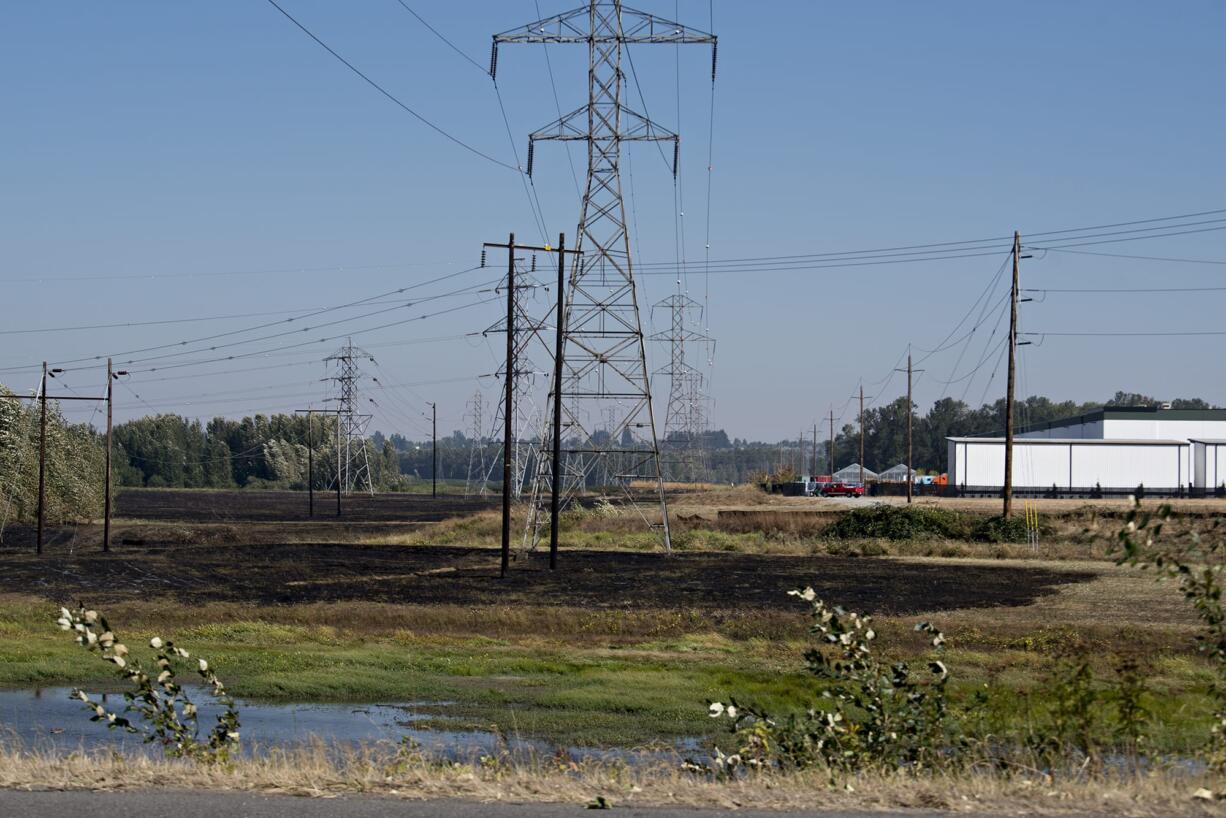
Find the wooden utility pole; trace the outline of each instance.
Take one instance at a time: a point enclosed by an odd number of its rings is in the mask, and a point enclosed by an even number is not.
[[[338,408],[336,414],[336,517],[342,516],[342,509],[341,505],[342,501],[341,444],[341,422],[342,410]]]
[[[438,464],[437,441],[437,406],[435,402],[430,402],[430,406],[432,410],[432,498],[437,498],[437,484]]]
[[[1008,360],[1005,416],[1005,452],[1002,517],[1007,519],[1011,516],[1012,506],[1013,478],[1014,411],[1017,337],[1017,311],[1019,288],[1020,233],[1015,230],[1012,254],[1012,280],[1010,300],[1010,324],[1008,340]]]
[[[306,414],[308,425],[308,475],[307,479],[308,493],[308,508],[310,517],[314,516],[313,462],[314,439],[313,434],[313,416],[317,413],[326,413],[327,410],[317,410],[310,408],[295,410],[295,413]],[[338,492],[337,516],[340,516],[340,497]]]
[[[46,439],[47,403],[47,386],[48,368],[45,360],[42,365],[42,375],[40,391],[40,422],[39,455],[38,491],[37,514],[36,553],[41,555],[43,546],[44,532],[45,502]]]
[[[906,477],[907,495],[907,504],[912,503],[913,491],[913,468],[912,464],[913,452],[912,434],[913,418],[912,387],[912,356],[908,351],[907,368],[907,472]]]
[[[313,435],[313,416],[308,412],[308,476],[307,483],[308,487],[309,509],[309,517],[314,517],[314,500],[313,477],[313,450],[314,446]]]
[[[550,515],[550,545],[549,566],[551,570],[556,569],[558,548],[560,498],[562,477],[561,461],[562,386],[565,324],[564,301],[565,234],[560,232],[557,250],[558,255],[557,272],[557,302],[553,388],[552,449]]]
[[[818,459],[817,450],[818,438],[817,423],[814,421],[813,430],[812,465],[812,479],[816,482],[818,471]]]
[[[906,494],[908,503],[912,503],[913,491],[913,456],[912,437],[913,415],[912,388],[912,377],[914,371],[912,367],[912,355],[908,346],[906,374],[907,372],[907,442],[906,483],[907,487]]]
[[[38,423],[38,521],[34,544],[35,552],[39,554],[43,553],[43,532],[46,527],[47,511],[47,377],[54,377],[65,370],[47,368],[47,362],[43,360],[43,376],[38,389],[39,416]],[[107,488],[110,489],[110,385],[111,379],[110,362],[107,361],[107,393],[105,397],[93,398],[82,395],[66,395],[56,400],[107,401]],[[105,540],[110,528],[110,504],[106,501],[103,505],[103,551],[107,550],[110,546]],[[28,400],[29,398],[19,395],[4,395],[13,400]],[[109,490],[107,500],[111,499]],[[120,372],[121,376],[128,372]]]
[[[578,255],[580,251],[564,249],[564,234],[559,234],[559,247],[522,245],[515,244],[515,235],[511,232],[507,243],[483,243],[484,248],[506,248],[508,253],[506,318],[506,363],[505,367],[502,520],[500,576],[505,577],[509,569],[510,551],[510,520],[512,467],[511,452],[514,441],[514,401],[515,365],[515,251],[558,252],[558,279],[557,326],[555,340],[555,357],[553,407],[553,455],[552,472],[550,569],[556,566],[560,482],[561,414],[561,388],[565,316],[563,296],[565,254],[569,253]]]
[[[864,487],[864,444],[865,440],[864,427],[864,396],[862,384],[859,388],[859,453],[860,475],[860,485]]]
[[[503,549],[499,571],[499,576],[505,576],[511,565],[511,447],[514,443],[515,393],[515,233],[511,233],[510,238],[506,242],[506,371],[503,376],[503,485]]]
[[[828,457],[829,463],[830,479],[833,483],[833,477],[835,470],[835,450],[834,421],[833,412],[831,408],[829,416],[830,440]]]
[[[106,438],[104,488],[104,513],[103,552],[110,552],[110,531],[112,499],[111,494],[112,464],[113,413],[112,411],[113,381],[115,377],[112,366],[112,359],[108,358],[107,362],[106,415]]]

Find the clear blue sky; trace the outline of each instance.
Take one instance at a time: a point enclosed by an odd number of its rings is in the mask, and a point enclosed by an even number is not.
[[[359,80],[262,0],[175,3],[14,3],[0,28],[0,270],[4,330],[317,308],[405,287],[476,264],[484,240],[539,239],[518,175],[478,159],[429,130]],[[844,3],[715,1],[720,63],[715,97],[710,252],[713,259],[801,254],[1033,233],[1226,207],[1226,164],[1223,160],[1226,5],[1219,2]],[[690,295],[710,302],[709,327],[719,341],[712,374],[713,425],[750,439],[794,436],[833,406],[838,416],[860,379],[892,399],[903,380],[876,386],[910,343],[930,349],[949,333],[997,271],[1008,245],[997,256],[907,264],[703,276],[710,92],[708,49],[645,45],[632,51],[651,116],[683,134],[681,186]],[[391,0],[282,0],[292,14],[412,107],[487,154],[515,162],[490,81]],[[1105,399],[1117,388],[1226,403],[1218,338],[1051,338],[1023,349],[1020,390],[1058,398]],[[385,382],[422,384],[383,398],[375,427],[420,438],[425,400],[438,400],[443,431],[460,427],[464,403],[478,386],[493,396],[496,338],[401,343],[480,330],[498,319],[497,303],[356,336],[376,356]],[[151,407],[206,416],[318,403],[328,343],[269,358],[141,375],[130,384]],[[1226,291],[1174,294],[1055,294],[1023,306],[1023,330],[1217,330]],[[1023,287],[1207,287],[1221,281],[1224,267],[1053,253],[1023,262]],[[271,316],[152,327],[0,336],[0,368],[172,343],[285,317]],[[631,147],[637,248],[644,262],[673,262],[676,254],[672,180],[654,146]],[[527,133],[558,116],[541,46],[510,46],[500,52],[499,77],[516,149],[523,159]],[[534,2],[419,2],[409,5],[483,65],[491,34],[535,19]],[[965,374],[982,353],[988,321],[954,370],[960,346],[929,358],[915,390],[921,410],[946,392],[974,403],[1003,394],[1003,373],[989,384],[995,356],[968,382],[939,383]],[[564,147],[544,143],[536,152],[536,183],[548,231],[574,233],[579,203]],[[1226,232],[1085,248],[1146,255],[1226,259]],[[580,45],[549,49],[562,111],[585,102],[585,53]],[[355,328],[476,300],[471,293],[352,323]],[[643,277],[639,301],[650,305],[676,285],[668,275]],[[709,26],[709,3],[681,0],[677,15],[698,29]],[[485,271],[414,290],[422,297],[494,278]],[[66,382],[80,392],[102,383],[95,373],[72,372]],[[120,389],[118,417],[149,411]],[[22,392],[34,385],[33,371],[0,375]],[[636,6],[672,18],[676,3],[639,0]],[[230,349],[242,353],[300,339],[288,338]],[[545,15],[570,6],[539,0]],[[668,384],[657,383],[658,418]]]

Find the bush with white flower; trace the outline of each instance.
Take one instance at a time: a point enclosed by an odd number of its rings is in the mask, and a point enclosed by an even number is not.
[[[120,677],[130,682],[133,688],[123,694],[127,704],[121,713],[113,712],[81,690],[73,690],[72,697],[81,701],[92,714],[91,721],[106,722],[108,727],[142,735],[146,743],[160,743],[167,755],[209,762],[224,762],[237,748],[240,740],[239,719],[233,700],[206,660],[198,658],[195,667],[211,695],[223,708],[212,730],[202,739],[198,722],[198,710],[178,681],[176,667],[191,658],[189,652],[155,635],[148,644],[156,653],[156,671],[146,672],[140,661],[132,656],[99,613],[81,606],[75,612],[62,607],[57,623],[62,630],[74,633],[77,643],[116,666]],[[139,716],[135,721],[129,715]]]
[[[815,690],[816,700],[804,711],[780,716],[736,701],[710,703],[709,716],[728,719],[739,749],[729,756],[718,751],[713,763],[716,774],[726,775],[739,766],[747,769],[827,767],[833,769],[859,769],[876,766],[915,769],[929,768],[960,744],[947,723],[947,667],[935,657],[927,664],[926,672],[915,672],[907,662],[885,663],[873,654],[872,643],[876,636],[869,617],[825,604],[812,588],[788,592],[811,606],[814,623],[810,630],[819,644],[805,653],[807,668],[821,682]],[[929,636],[932,649],[939,653],[945,642],[943,634],[929,623],[921,621],[915,629]]]

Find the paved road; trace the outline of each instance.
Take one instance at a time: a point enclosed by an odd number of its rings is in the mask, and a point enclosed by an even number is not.
[[[128,818],[278,818],[535,818],[561,818],[565,816],[590,816],[596,814],[582,805],[508,804],[485,804],[463,801],[413,801],[390,798],[354,796],[327,799],[201,791],[63,792],[34,792],[0,791],[0,818],[114,818],[119,815]],[[645,818],[703,818],[719,816],[742,818],[891,818],[937,818],[938,813],[910,811],[897,813],[799,812],[773,812],[750,810],[727,812],[721,810],[614,808],[617,815]],[[975,818],[962,813],[958,818]]]

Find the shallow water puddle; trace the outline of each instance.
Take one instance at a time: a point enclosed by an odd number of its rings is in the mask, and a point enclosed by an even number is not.
[[[503,750],[551,755],[561,750],[576,758],[617,759],[635,764],[674,756],[674,752],[568,747],[561,748],[543,741],[495,736],[493,732],[426,729],[414,726],[418,722],[446,720],[436,712],[446,707],[448,702],[420,702],[381,704],[273,704],[239,699],[238,704],[244,753],[258,752],[261,748],[301,746],[319,740],[332,747],[411,740],[428,753],[454,759],[469,759]],[[36,689],[0,690],[0,739],[14,739],[25,749],[57,752],[106,748],[129,752],[157,752],[142,741],[141,736],[106,727],[103,723],[90,721],[91,712],[78,700],[70,697],[72,687],[49,687]],[[206,694],[193,697],[200,709],[199,722],[203,736],[211,728],[220,709]],[[126,702],[121,694],[90,694],[113,712],[122,712]],[[676,744],[676,753],[697,750],[698,741],[687,740]]]

